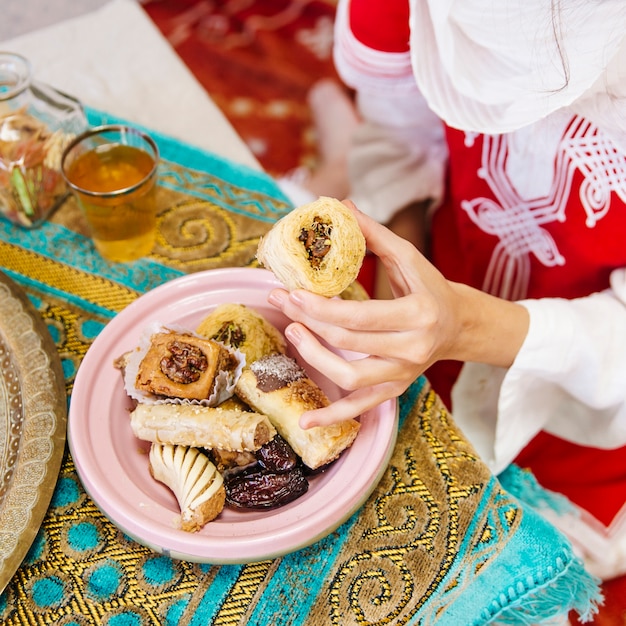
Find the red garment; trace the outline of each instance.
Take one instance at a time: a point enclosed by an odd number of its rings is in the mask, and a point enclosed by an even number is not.
[[[552,220],[540,224],[544,231],[555,242],[558,253],[566,259],[566,264],[545,265],[532,254],[525,256],[531,274],[522,297],[562,296],[568,298],[582,296],[607,287],[611,268],[626,266],[626,248],[623,244],[626,222],[625,203],[613,192],[609,193],[610,211],[592,226],[587,226],[582,200],[590,189],[580,188],[594,178],[585,178],[581,167],[567,169],[571,184],[562,215],[566,221]],[[480,169],[485,137],[474,136],[473,141],[462,132],[447,129],[450,154],[445,204],[435,213],[433,224],[433,260],[450,279],[460,280],[481,288],[495,247],[502,243],[499,238],[480,229],[463,208],[462,201],[484,196],[499,205]],[[608,451],[582,447],[542,432],[534,438],[516,459],[521,466],[531,468],[540,483],[547,488],[566,495],[581,507],[594,515],[603,525],[608,527],[626,500],[626,448]],[[408,51],[408,3],[404,0],[388,0],[378,3],[371,0],[351,0],[350,19],[352,33],[361,43],[379,51],[404,52]],[[626,615],[626,575],[603,583],[605,604],[592,622],[598,625],[611,624]],[[460,368],[456,362],[439,362],[428,373],[431,383],[449,407],[450,389]],[[591,157],[584,166],[598,166]],[[612,170],[609,163],[600,164],[606,172]],[[589,157],[584,148],[577,156]],[[558,166],[556,158],[548,167]],[[489,280],[490,289],[495,281]]]
[[[579,193],[583,179],[581,172],[576,170],[564,211],[565,221],[546,218],[541,225],[553,238],[566,262],[549,268],[530,254],[530,278],[525,298],[555,297],[573,298],[584,296],[592,292],[608,288],[610,270],[626,265],[626,248],[619,234],[626,232],[626,206],[614,193],[610,199],[610,211],[592,227],[587,227]],[[481,197],[488,198],[498,207],[499,202],[485,181],[477,176],[483,161],[484,137],[476,137],[472,146],[466,145],[465,133],[449,129],[447,134],[450,153],[448,192],[445,204],[436,212],[433,222],[433,260],[448,278],[483,288],[487,269],[499,238],[478,229],[466,210],[460,207],[465,199]],[[522,466],[531,468],[538,480],[544,487],[564,494],[608,527],[626,500],[626,448],[603,450],[576,445],[546,433],[540,433],[522,452],[516,461]],[[446,392],[450,381],[438,382],[435,372],[431,378],[436,389]]]
[[[388,0],[379,3],[368,0],[351,0],[350,5],[349,17],[352,31],[360,42],[373,49],[386,52],[405,52],[409,50],[409,6],[407,0]]]

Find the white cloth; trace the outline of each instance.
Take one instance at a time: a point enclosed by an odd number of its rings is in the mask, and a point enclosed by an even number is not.
[[[34,78],[74,96],[87,105],[144,126],[256,169],[260,169],[258,162],[224,116],[141,7],[134,0],[113,0],[101,8],[1,43],[0,49],[21,54],[31,61]]]
[[[467,364],[453,392],[454,417],[464,423],[464,428],[495,473],[500,473],[541,429],[581,445],[610,449],[626,445],[626,320],[626,270],[620,269],[611,274],[611,290],[574,300],[550,299],[521,301],[530,312],[530,328],[525,341],[512,366],[506,370],[478,364]],[[480,422],[490,424],[488,439],[480,425],[475,429],[470,425]],[[506,420],[496,421],[498,415],[506,415]]]
[[[406,204],[431,197],[436,205],[442,194],[442,172],[446,154],[438,118],[455,128],[491,134],[520,129],[564,108],[593,120],[617,144],[626,149],[626,3],[621,0],[585,2],[566,0],[554,6],[542,0],[508,0],[496,3],[479,0],[411,0],[411,51],[404,53],[380,53],[361,45],[350,32],[348,14],[349,0],[338,1],[334,58],[343,80],[357,91],[357,103],[364,121],[349,157],[352,191],[350,195],[362,210],[384,224]],[[373,163],[373,149],[381,156],[380,168]]]
[[[492,134],[512,131],[532,123],[565,106],[571,106],[575,112],[592,119],[606,130],[626,138],[626,4],[621,0],[588,1],[568,0],[553,3],[542,0],[508,0],[496,3],[483,0],[411,0],[411,56],[415,77],[431,108],[452,127]]]
[[[528,442],[542,430],[578,444],[610,449],[626,445],[626,288],[626,269],[612,272],[610,290],[575,300],[547,299],[522,301],[530,313],[530,329],[525,341],[512,366],[507,369],[472,363],[465,364],[452,393],[452,406],[455,420],[493,472],[497,474],[513,461]],[[605,579],[626,572],[626,514],[620,515],[607,530],[589,516],[582,513],[563,516],[548,514],[550,520],[570,536],[594,572]]]

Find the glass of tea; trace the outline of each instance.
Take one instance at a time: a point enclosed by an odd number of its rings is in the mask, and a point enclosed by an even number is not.
[[[117,262],[127,262],[135,260],[150,253],[154,244],[156,233],[156,184],[159,153],[157,145],[149,135],[133,127],[122,125],[105,125],[92,128],[74,139],[64,151],[61,162],[62,173],[84,214],[97,250],[105,259]]]

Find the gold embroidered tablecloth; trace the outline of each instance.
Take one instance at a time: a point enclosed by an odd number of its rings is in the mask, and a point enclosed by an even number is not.
[[[69,452],[65,452],[50,505],[26,557],[0,597],[0,621],[8,626],[31,624],[134,626],[149,624],[318,626],[362,624],[439,624],[443,626],[496,623],[523,624],[575,608],[584,613],[592,609],[597,585],[584,572],[566,540],[545,521],[507,492],[476,455],[426,381],[420,377],[400,399],[400,427],[397,444],[383,478],[365,505],[333,533],[307,548],[281,558],[242,565],[199,564],[171,559],[134,542],[102,515],[82,487]],[[228,266],[254,266],[257,240],[290,206],[270,178],[154,133],[161,151],[158,238],[152,256],[127,265],[109,264],[95,254],[76,204],[71,199],[43,227],[26,232],[0,217],[0,268],[22,288],[47,325],[61,360],[69,399],[77,368],[94,338],[113,317],[143,293],[185,273]],[[91,123],[110,121],[105,114],[89,111]],[[349,297],[364,296],[357,284]]]

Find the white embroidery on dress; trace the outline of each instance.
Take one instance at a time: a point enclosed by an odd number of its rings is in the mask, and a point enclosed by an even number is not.
[[[582,128],[568,141],[564,141],[564,148],[575,167],[583,173],[584,180],[580,188],[580,199],[587,215],[586,225],[592,227],[608,212],[611,201],[611,192],[615,193],[622,202],[626,202],[626,155],[618,150],[611,140],[594,126],[580,118],[574,119]]]
[[[520,299],[526,296],[530,279],[531,255],[547,267],[565,264],[566,260],[559,251],[556,243],[544,225],[556,221],[565,221],[567,201],[572,190],[572,179],[578,170],[584,178],[579,191],[581,203],[586,215],[586,224],[590,229],[609,211],[612,191],[626,203],[626,156],[593,124],[578,116],[566,117],[555,115],[529,128],[505,135],[484,136],[480,168],[476,174],[486,181],[495,199],[481,197],[463,201],[461,205],[471,219],[482,231],[498,238],[484,279],[483,290],[508,299]],[[532,146],[532,169],[520,169],[518,164],[528,162],[528,146]],[[474,137],[468,133],[465,145],[472,145]]]
[[[473,147],[473,146],[475,142],[476,138],[480,136],[480,134],[475,132],[467,131],[465,134],[464,146],[469,147]]]

